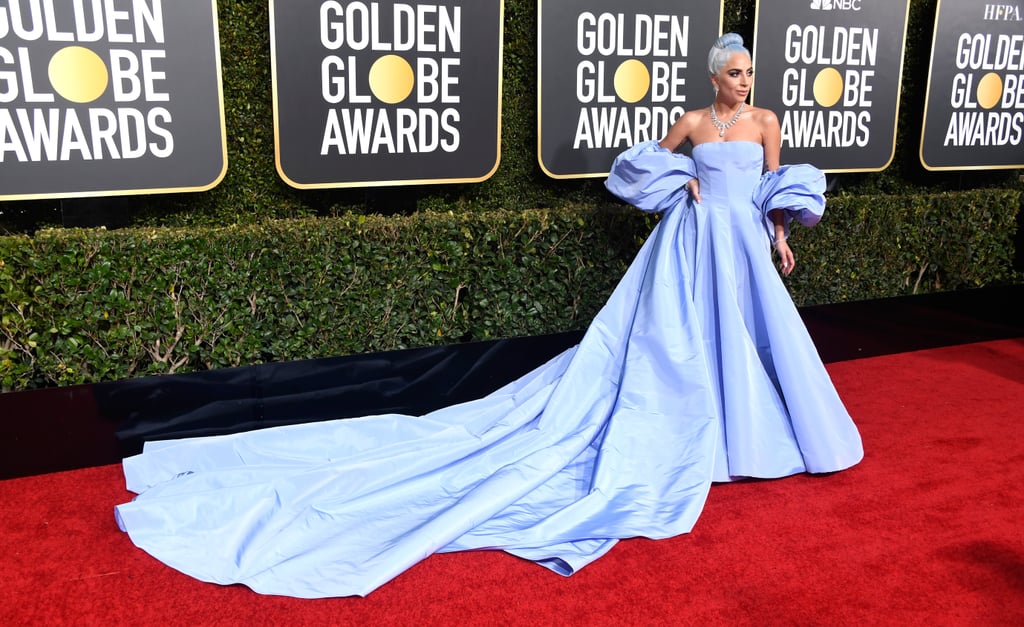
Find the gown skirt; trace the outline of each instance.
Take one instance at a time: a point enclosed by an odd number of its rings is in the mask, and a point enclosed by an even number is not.
[[[764,175],[762,146],[749,142],[715,142],[696,146],[692,159],[644,141],[618,156],[606,184],[615,195],[642,210],[662,213],[660,220],[579,344],[487,396],[416,417],[392,414],[292,425],[228,435],[146,443],[142,453],[122,461],[128,489],[138,496],[114,509],[117,522],[136,545],[168,565],[198,579],[219,584],[243,584],[260,593],[309,598],[367,594],[433,553],[498,548],[567,576],[601,556],[623,537],[667,538],[692,530],[713,484],[745,477],[775,478],[803,472],[833,472],[856,464],[863,456],[859,433],[837,394],[771,258],[769,209],[785,208],[787,218],[812,227],[824,212],[824,176],[812,166],[794,164]],[[684,184],[696,175],[703,202],[693,202]]]

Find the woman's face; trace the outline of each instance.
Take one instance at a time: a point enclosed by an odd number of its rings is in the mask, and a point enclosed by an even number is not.
[[[736,103],[745,101],[753,84],[753,70],[750,56],[741,52],[737,52],[730,57],[726,63],[716,75],[712,76],[712,83],[718,90],[718,99]]]

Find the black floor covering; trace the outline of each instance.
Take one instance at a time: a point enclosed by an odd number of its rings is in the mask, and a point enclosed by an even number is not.
[[[144,440],[225,433],[292,423],[391,412],[416,415],[444,406],[478,397],[523,374],[580,340],[581,332],[255,366],[88,385],[0,394],[0,479],[114,463],[141,450]],[[801,314],[825,363],[830,362],[1003,338],[1024,337],[1024,284],[801,308]]]

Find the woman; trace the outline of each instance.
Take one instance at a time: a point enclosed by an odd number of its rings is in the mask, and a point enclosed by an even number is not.
[[[639,143],[617,158],[607,183],[610,190],[642,210],[666,212],[655,237],[670,240],[672,264],[682,267],[685,305],[692,306],[692,325],[700,328],[709,370],[717,385],[720,434],[713,479],[724,482],[733,477],[777,477],[804,471],[830,472],[856,464],[863,455],[859,435],[837,395],[785,287],[771,264],[769,246],[774,245],[783,274],[791,274],[796,262],[787,240],[789,223],[794,219],[806,226],[817,224],[824,210],[824,174],[809,165],[779,167],[780,129],[774,112],[744,104],[754,79],[750,55],[738,34],[723,34],[709,52],[708,69],[716,97],[710,107],[685,112],[660,142]],[[673,151],[684,144],[692,145],[692,159]]]
[[[741,36],[731,33],[720,38],[709,53],[708,68],[716,98],[708,110],[701,109],[688,111],[672,127],[659,146],[674,151],[687,142],[693,146],[712,141],[750,141],[762,145],[765,171],[773,172],[779,169],[781,134],[778,121],[774,113],[768,109],[748,107],[745,101],[750,92],[753,79],[753,69],[749,52],[744,46]],[[770,211],[773,227],[774,242],[783,274],[788,275],[794,270],[795,259],[786,241],[785,211],[776,209]],[[696,201],[701,202],[695,178],[689,185]],[[725,139],[727,131],[730,138]]]
[[[755,188],[785,210],[768,213],[784,265],[793,261],[781,236],[794,215],[808,224],[821,213],[822,194],[800,182],[807,175],[820,184],[820,173],[810,168],[780,168],[761,183],[762,161],[777,169],[778,133],[769,112],[741,109],[750,78],[713,68],[722,113],[735,110],[723,133],[699,112],[682,119],[662,142],[636,145],[616,160],[608,187],[641,208],[665,214],[578,346],[484,398],[417,417],[389,415],[290,426],[225,436],[148,444],[143,454],[123,461],[128,488],[140,496],[116,508],[117,521],[138,546],[166,563],[204,581],[244,584],[259,592],[304,597],[365,595],[433,552],[499,548],[567,576],[605,553],[622,537],[664,538],[689,531],[698,518],[712,481],[839,470],[860,460],[860,441],[771,262],[763,218],[750,199]],[[666,149],[685,140],[694,144],[695,161]],[[730,53],[725,69],[749,63],[749,54]]]

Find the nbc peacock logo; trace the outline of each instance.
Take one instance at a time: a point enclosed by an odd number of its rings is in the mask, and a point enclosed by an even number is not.
[[[830,11],[834,10],[841,11],[861,11],[861,0],[811,0],[810,9],[815,10]]]

